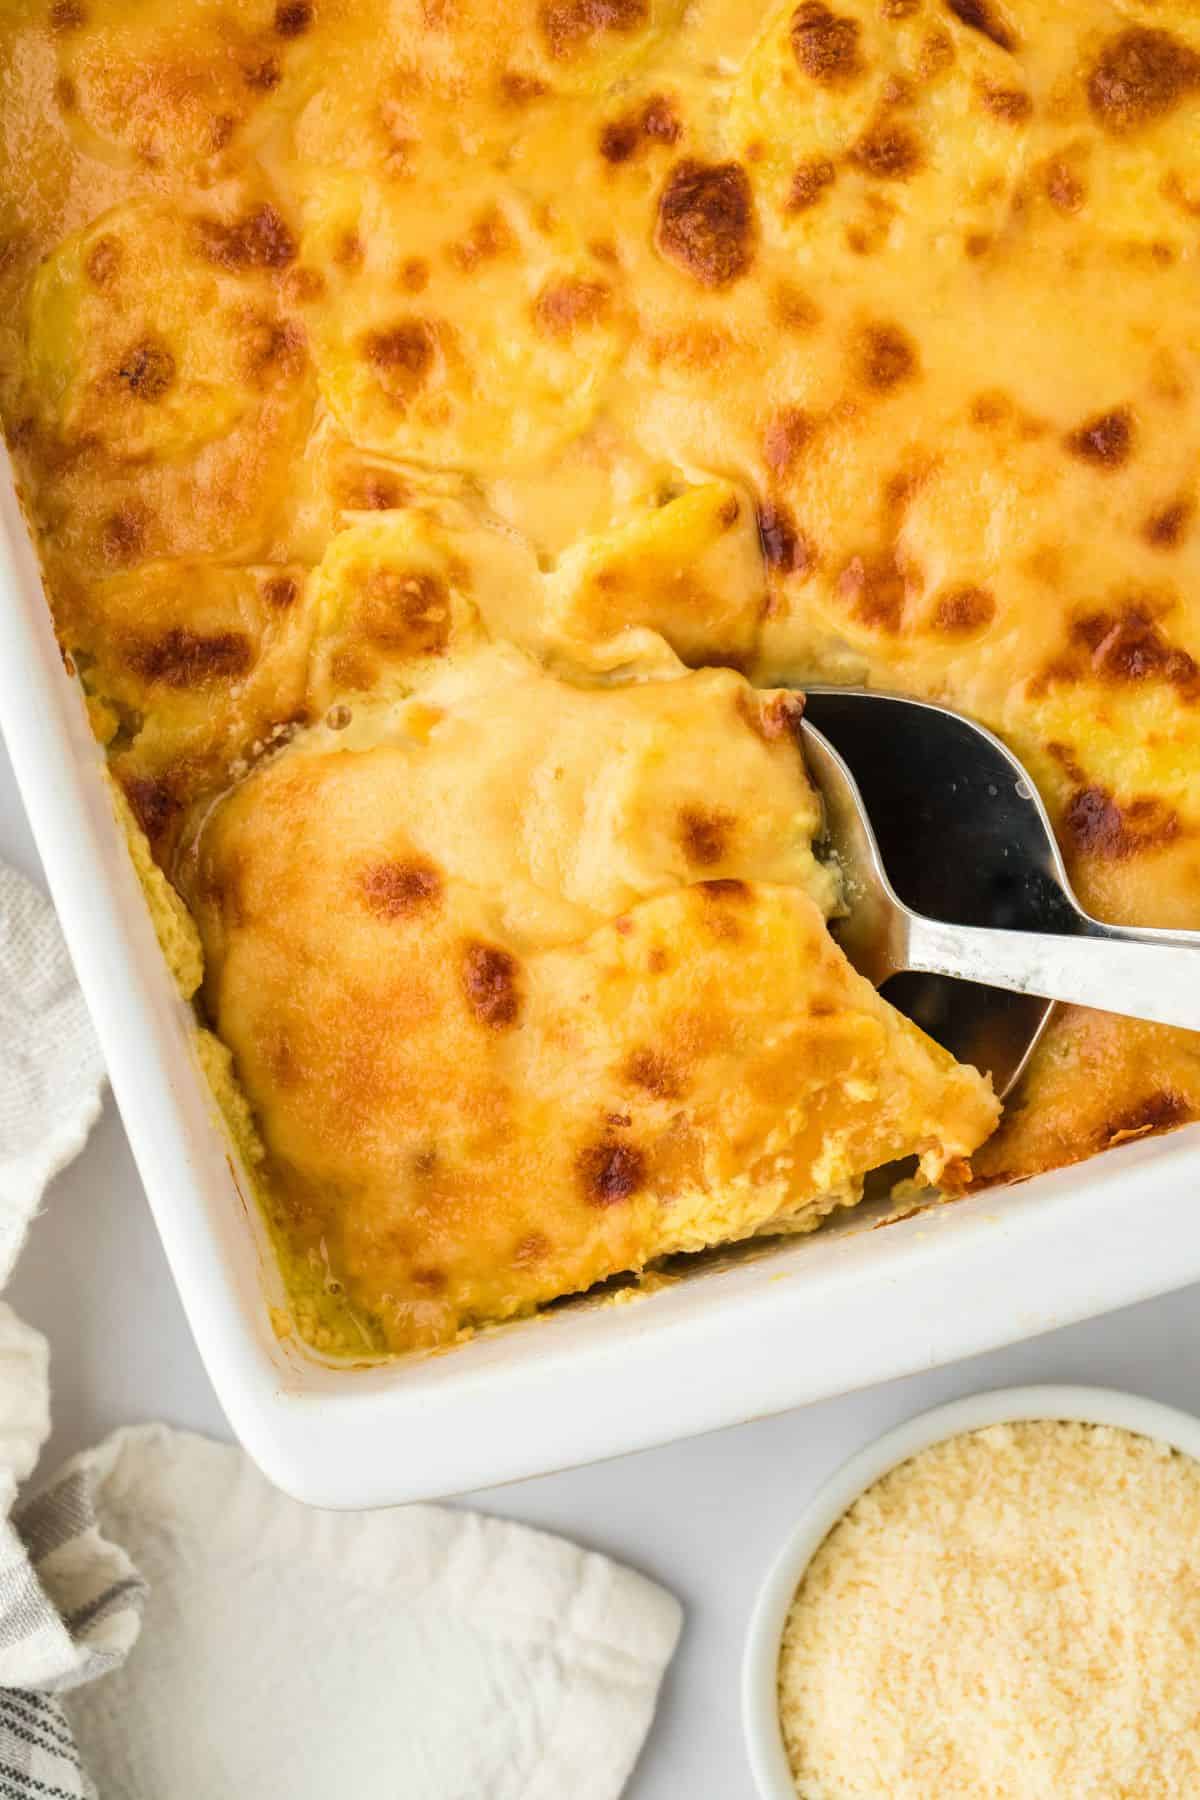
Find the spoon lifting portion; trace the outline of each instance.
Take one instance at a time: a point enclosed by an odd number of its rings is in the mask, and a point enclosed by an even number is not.
[[[1106,925],[1085,913],[1075,897],[1045,808],[1026,769],[998,738],[963,715],[929,703],[872,691],[815,687],[808,690],[803,732],[810,773],[823,795],[827,844],[843,871],[847,912],[833,927],[847,956],[887,997],[955,1055],[990,1074],[998,1095],[1007,1094],[1021,1074],[1056,999],[1200,1030],[1200,934]]]

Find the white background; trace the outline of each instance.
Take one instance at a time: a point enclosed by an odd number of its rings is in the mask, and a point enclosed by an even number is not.
[[[739,1658],[749,1609],[768,1562],[811,1492],[852,1452],[896,1422],[924,1408],[979,1388],[1048,1379],[1125,1387],[1191,1409],[1200,1407],[1200,1289],[1195,1288],[942,1370],[664,1449],[469,1497],[472,1505],[553,1530],[622,1558],[670,1587],[686,1604],[685,1631],[650,1739],[628,1792],[633,1800],[753,1800],[737,1712]],[[121,1424],[154,1419],[224,1437],[229,1434],[188,1332],[111,1099],[82,1157],[53,1185],[6,1298],[50,1338],[54,1430],[43,1468]],[[6,761],[0,749],[0,855],[40,879],[37,861]]]

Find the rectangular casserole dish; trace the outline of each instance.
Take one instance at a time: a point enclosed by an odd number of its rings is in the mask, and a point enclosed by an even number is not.
[[[487,1333],[451,1352],[358,1369],[325,1367],[272,1329],[271,1307],[283,1298],[273,1256],[194,1056],[191,1011],[176,996],[109,801],[101,751],[89,730],[79,690],[64,669],[5,454],[0,451],[0,722],[81,984],[94,1018],[123,1120],[196,1342],[234,1432],[271,1480],[305,1503],[362,1508],[440,1496],[645,1448],[953,1360],[1181,1286],[1200,1276],[1200,1126],[1119,1147],[1100,1159],[872,1230],[862,1213],[818,1234],[700,1269],[629,1305],[576,1305]]]

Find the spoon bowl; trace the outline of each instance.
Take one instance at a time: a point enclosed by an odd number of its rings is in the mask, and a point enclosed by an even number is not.
[[[998,737],[961,714],[926,702],[869,690],[814,687],[808,690],[802,731],[809,770],[823,797],[827,848],[842,873],[846,912],[832,927],[854,966],[956,1057],[989,1072],[998,1095],[1012,1091],[1058,999],[1200,1030],[1200,933],[1111,926],[1088,916],[1074,894],[1047,812],[1027,770]]]

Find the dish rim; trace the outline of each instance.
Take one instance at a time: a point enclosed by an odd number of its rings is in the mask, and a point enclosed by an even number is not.
[[[1084,1384],[1043,1383],[980,1390],[910,1417],[859,1449],[821,1485],[772,1559],[757,1596],[746,1635],[741,1674],[741,1713],[746,1746],[759,1800],[799,1800],[784,1746],[777,1696],[778,1667],[782,1637],[791,1602],[808,1567],[824,1539],[859,1497],[887,1474],[919,1453],[955,1436],[998,1424],[1048,1420],[1116,1426],[1165,1443],[1200,1462],[1200,1418],[1179,1408],[1128,1391]]]

